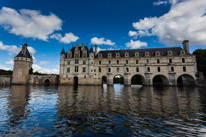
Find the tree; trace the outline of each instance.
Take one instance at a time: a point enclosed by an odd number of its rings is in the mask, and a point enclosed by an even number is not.
[[[13,72],[10,70],[4,70],[0,69],[0,75],[12,75]]]
[[[194,51],[193,54],[197,56],[196,57],[197,67],[198,71],[203,72],[204,76],[206,76],[206,49],[198,49]]]

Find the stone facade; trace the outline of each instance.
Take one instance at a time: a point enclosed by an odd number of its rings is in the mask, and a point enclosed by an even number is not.
[[[0,75],[0,86],[7,86],[11,84],[11,76],[9,75]]]
[[[103,81],[103,77],[106,77],[108,85],[113,85],[113,78],[118,75],[124,76],[124,85],[132,85],[131,81],[134,77],[138,77],[141,81],[143,85],[153,85],[156,79],[160,79],[164,85],[176,86],[180,80],[183,85],[196,85],[196,79],[195,75],[197,71],[196,66],[196,60],[195,55],[189,54],[189,41],[185,40],[183,43],[183,49],[179,47],[167,48],[140,49],[120,50],[110,50],[100,51],[97,55],[97,46],[95,46],[95,51],[93,51],[93,48],[88,49],[88,47],[83,44],[80,46],[77,44],[66,52],[65,52],[64,48],[61,53],[60,66],[60,84],[65,85],[72,85],[76,84],[83,85],[102,85]]]
[[[19,53],[14,59],[14,66],[12,78],[12,84],[27,84],[28,82],[29,75],[29,71],[32,66],[33,61],[32,57],[29,52],[27,48],[27,44],[25,44],[22,46],[22,50]]]

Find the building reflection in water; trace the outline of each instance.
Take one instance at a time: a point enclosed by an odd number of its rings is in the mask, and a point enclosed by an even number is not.
[[[13,85],[11,87],[11,92],[10,92],[8,108],[9,108],[8,114],[9,116],[9,120],[8,125],[14,127],[22,123],[27,117],[30,113],[30,111],[26,111],[26,107],[28,104],[30,91],[28,87],[27,86]]]
[[[166,87],[162,88],[144,87],[143,88],[119,85],[109,86],[79,86],[75,92],[72,86],[59,86],[59,101],[57,105],[58,115],[60,115],[62,119],[67,119],[67,126],[70,127],[73,133],[86,130],[92,131],[90,130],[101,131],[111,131],[115,130],[119,126],[127,127],[127,132],[131,132],[132,127],[141,128],[139,127],[151,126],[155,124],[155,120],[150,120],[153,118],[161,117],[166,120],[170,120],[179,119],[189,120],[193,118],[196,118],[196,114],[199,110],[200,105],[199,100],[200,96],[196,90],[196,88],[180,89],[176,87]],[[141,122],[142,118],[150,118],[147,123]]]

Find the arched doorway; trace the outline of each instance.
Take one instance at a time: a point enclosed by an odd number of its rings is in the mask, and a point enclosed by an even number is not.
[[[107,84],[107,77],[106,76],[102,76],[102,84]]]
[[[154,86],[158,86],[169,85],[169,81],[166,76],[162,75],[156,75],[153,79],[153,84]]]
[[[73,80],[73,84],[74,86],[78,86],[78,77],[76,75]]]
[[[44,82],[45,85],[50,85],[51,84],[49,79],[46,79]]]
[[[195,86],[196,85],[196,81],[195,80],[192,76],[187,74],[184,74],[180,76],[177,78],[177,86]]]
[[[113,78],[113,84],[124,84],[124,77],[122,75],[118,74],[119,75],[115,75]]]
[[[134,75],[131,80],[131,84],[134,85],[144,85],[144,77],[140,75]]]

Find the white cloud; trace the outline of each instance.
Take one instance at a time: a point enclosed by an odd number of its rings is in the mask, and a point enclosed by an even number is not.
[[[40,61],[39,64],[42,65],[47,65],[51,62],[47,61]]]
[[[104,45],[109,45],[111,46],[115,45],[115,42],[112,42],[112,41],[108,39],[102,38],[93,37],[92,39],[91,37],[91,44]]]
[[[160,0],[156,2],[153,2],[153,5],[158,6],[164,4],[164,5],[169,3],[167,2],[169,1],[162,1]]]
[[[159,41],[165,44],[170,45],[174,45],[179,44],[185,39],[186,39],[190,40],[192,44],[197,45],[206,45],[206,24],[205,26],[206,18],[206,0],[171,0],[169,2],[172,4],[171,8],[169,12],[159,17],[145,18],[144,19],[137,22],[133,23],[133,27],[138,30],[137,31],[138,35],[142,34],[142,36],[157,36],[159,39]]]
[[[36,64],[33,64],[32,67],[33,68],[33,72],[37,72],[35,71],[48,74],[59,74],[59,70],[57,69],[53,69],[43,68],[40,66]]]
[[[6,61],[5,64],[12,65],[14,64],[14,60],[12,59],[8,59],[7,63]]]
[[[58,40],[63,43],[68,44],[72,42],[76,42],[79,38],[79,37],[74,35],[74,34],[70,32],[71,33],[65,33],[65,35],[63,38],[61,34],[57,33],[50,36],[50,38]]]
[[[21,50],[21,48],[15,45],[4,45],[3,42],[0,41],[0,50],[7,50],[9,53],[9,55],[13,55],[18,54]],[[28,47],[28,49],[31,54],[35,54],[36,52],[36,50],[32,47]]]
[[[130,40],[130,42],[127,42],[126,45],[128,48],[134,49],[139,48],[143,46],[147,46],[147,43],[146,42],[142,42],[138,40],[136,41]]]
[[[135,31],[129,31],[129,33],[128,33],[130,37],[137,36],[137,32]]]
[[[36,38],[42,40],[47,41],[48,37],[48,35],[52,34],[53,32],[57,30],[61,30],[62,20],[55,15],[51,13],[50,15],[42,15],[40,12],[40,11],[25,9],[21,9],[20,11],[17,11],[14,9],[6,7],[3,7],[0,11],[0,26],[1,26],[6,30],[13,34],[23,36],[23,37]]]
[[[0,65],[0,69],[6,70],[10,70],[12,69],[3,65]]]

